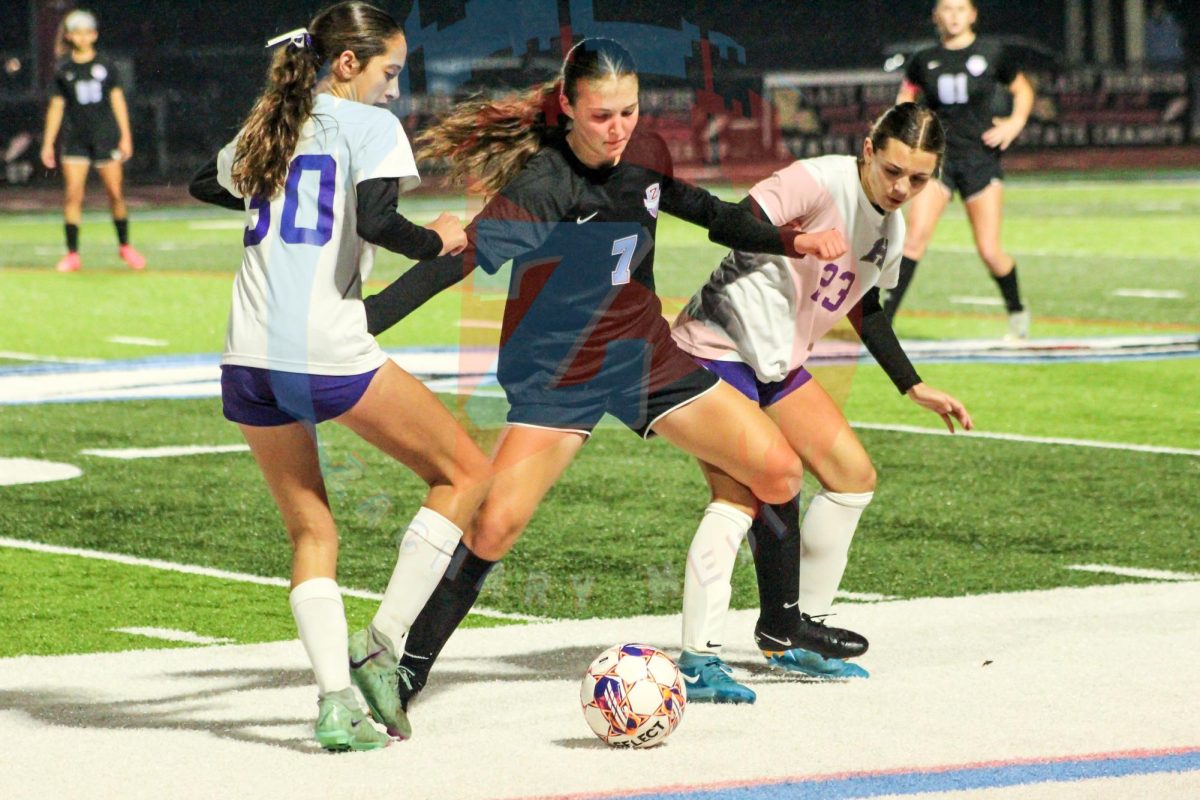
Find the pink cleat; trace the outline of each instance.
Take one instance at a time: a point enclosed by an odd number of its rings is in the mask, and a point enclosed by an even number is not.
[[[119,247],[119,257],[126,262],[129,267],[134,270],[142,270],[145,266],[145,258],[131,245],[126,244]]]
[[[56,270],[61,273],[66,273],[79,271],[82,266],[80,257],[78,252],[69,252],[57,263]]]

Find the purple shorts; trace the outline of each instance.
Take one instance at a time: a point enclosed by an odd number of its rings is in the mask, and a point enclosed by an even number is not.
[[[234,422],[259,427],[279,426],[299,421],[317,423],[334,418],[350,410],[364,394],[378,369],[357,375],[339,376],[312,375],[237,365],[222,365],[221,385],[224,417]]]
[[[744,363],[735,361],[719,361],[694,357],[694,360],[764,408],[773,405],[808,382],[812,377],[805,367],[801,366],[791,371],[780,381],[766,383],[758,380],[753,368]]]

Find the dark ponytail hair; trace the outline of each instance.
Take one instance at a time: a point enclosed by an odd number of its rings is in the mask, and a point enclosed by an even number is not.
[[[440,123],[416,137],[419,159],[447,159],[451,182],[463,183],[473,175],[478,178],[486,194],[497,193],[543,145],[550,133],[561,125],[558,95],[565,95],[569,103],[575,105],[580,80],[592,81],[637,74],[634,59],[627,49],[613,39],[590,38],[579,41],[567,54],[558,80],[543,84],[526,93],[493,100],[475,97],[458,104]]]
[[[245,197],[270,198],[281,189],[303,125],[312,113],[319,68],[349,49],[363,66],[372,58],[387,52],[387,41],[403,30],[389,14],[365,2],[350,0],[332,6],[319,13],[308,25],[308,33],[279,46],[269,69],[267,85],[250,112],[243,126],[232,169],[233,184]]]
[[[936,114],[928,108],[913,102],[904,102],[891,107],[875,120],[868,136],[876,153],[885,148],[889,139],[895,139],[914,149],[937,154],[939,169],[943,158],[946,144],[945,131]]]

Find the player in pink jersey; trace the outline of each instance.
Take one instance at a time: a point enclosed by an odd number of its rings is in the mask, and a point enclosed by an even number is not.
[[[922,382],[896,338],[879,302],[879,289],[894,286],[905,236],[904,220],[898,209],[927,186],[937,171],[946,139],[935,113],[909,102],[892,107],[875,122],[859,157],[834,155],[798,161],[754,186],[743,202],[778,226],[789,225],[804,233],[795,244],[803,258],[730,252],[676,320],[673,335],[684,350],[763,407],[822,485],[800,524],[798,498],[786,504],[761,506],[743,490],[740,506],[712,503],[693,540],[685,572],[683,654],[679,664],[689,679],[689,699],[752,703],[754,695],[747,687],[705,687],[704,670],[724,665],[719,656],[737,548],[748,529],[751,533],[762,605],[754,638],[773,667],[824,677],[866,677],[866,670],[843,660],[866,652],[866,638],[824,624],[847,561],[848,548],[863,510],[872,498],[876,477],[873,465],[839,408],[803,366],[816,341],[846,316],[902,394],[940,415],[953,433],[955,420],[968,430],[973,424],[961,401]],[[715,497],[738,496],[728,476],[708,465],[701,465]]]

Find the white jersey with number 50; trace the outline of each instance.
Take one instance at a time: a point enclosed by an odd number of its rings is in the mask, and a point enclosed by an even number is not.
[[[233,300],[222,363],[322,375],[356,375],[379,367],[387,357],[367,330],[361,288],[373,265],[375,247],[361,239],[356,232],[357,184],[368,179],[399,178],[402,192],[416,186],[420,180],[409,142],[398,120],[390,111],[322,93],[316,96],[312,115],[303,127],[283,187],[269,202],[248,198],[243,260],[233,288]],[[218,181],[230,192],[240,197],[230,174],[237,143],[236,137],[218,155]]]
[[[870,203],[861,185],[856,158],[852,156],[835,155],[797,161],[755,185],[749,192],[776,227],[793,223],[799,231],[815,232],[840,229],[849,248],[842,257],[826,263],[813,256],[796,259],[781,256],[731,251],[679,315],[672,334],[684,350],[703,359],[741,361],[752,367],[761,382],[776,382],[804,363],[816,342],[849,312],[871,287],[894,288],[905,235],[905,221],[900,213],[884,213]]]

